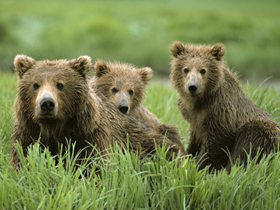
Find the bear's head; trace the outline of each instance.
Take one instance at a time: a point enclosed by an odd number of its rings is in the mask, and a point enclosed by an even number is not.
[[[171,73],[171,83],[181,96],[185,96],[189,95],[193,97],[202,96],[206,93],[210,93],[216,90],[220,83],[223,79],[223,68],[224,66],[223,57],[225,54],[225,47],[221,44],[217,44],[213,46],[197,45],[188,45],[184,46],[181,42],[175,41],[171,46],[171,52],[173,56],[172,62]]]
[[[92,87],[100,92],[107,98],[112,101],[119,110],[124,114],[128,114],[132,112],[135,108],[139,107],[144,97],[145,93],[145,89],[148,83],[152,77],[152,70],[147,67],[139,69],[132,65],[123,63],[116,62],[110,63],[112,62],[106,63],[101,60],[97,60],[94,66],[95,76],[92,81],[91,84]]]
[[[87,56],[81,56],[76,59],[68,61],[64,60],[50,61],[46,60],[38,61],[30,57],[23,55],[17,55],[14,60],[15,69],[18,76],[18,87],[17,102],[15,103],[16,109],[19,113],[15,113],[26,118],[33,119],[33,121],[39,124],[55,124],[55,122],[63,121],[64,122],[68,119],[73,117],[84,109],[88,91],[87,75],[91,68],[91,58]]]

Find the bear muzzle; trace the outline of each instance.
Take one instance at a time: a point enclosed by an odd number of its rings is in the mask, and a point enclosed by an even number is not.
[[[188,87],[188,89],[191,94],[195,94],[198,88],[196,84],[189,84]]]
[[[36,102],[36,107],[35,114],[40,118],[53,118],[57,116],[58,110],[58,105],[51,91],[42,91],[42,93],[38,95]]]
[[[194,75],[192,76],[191,77],[187,79],[186,86],[185,85],[186,90],[190,95],[194,96],[200,93],[201,91],[201,80],[195,76]]]
[[[50,113],[54,110],[55,106],[55,101],[51,98],[43,98],[40,103],[40,107],[42,111],[43,112]]]
[[[200,89],[198,84],[194,82],[190,82],[188,83],[186,88],[190,95],[194,96],[200,93]]]
[[[127,102],[123,100],[122,102],[121,100],[120,106],[119,104],[118,108],[123,114],[128,114],[129,108],[129,106]]]
[[[129,97],[126,93],[120,92],[117,94],[116,95],[116,100],[115,104],[116,106],[119,110],[121,112],[124,114],[128,114],[130,109],[129,102]]]
[[[37,110],[37,114],[41,117],[46,118],[48,118],[56,116],[57,113],[56,104],[53,98],[47,97],[42,99],[41,99],[38,111]]]

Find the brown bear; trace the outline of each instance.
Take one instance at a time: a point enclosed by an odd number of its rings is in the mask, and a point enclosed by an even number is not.
[[[197,160],[200,164],[200,170],[210,164],[210,168],[219,169],[226,167],[230,171],[231,167],[231,163],[235,164],[239,158],[241,163],[247,164],[247,154],[251,153],[251,157],[255,157],[259,147],[262,153],[268,153],[278,148],[278,131],[279,127],[269,114],[260,108],[244,94],[238,81],[236,75],[231,72],[225,64],[223,60],[225,53],[225,47],[221,44],[217,44],[213,46],[197,45],[188,45],[184,46],[181,42],[175,41],[170,47],[173,58],[171,64],[171,82],[173,86],[179,94],[179,108],[183,116],[190,124],[190,139],[187,151],[188,154],[197,155]],[[227,154],[229,151],[232,155],[230,161]]]
[[[117,108],[124,114],[133,116],[138,119],[149,122],[154,129],[158,129],[158,131],[177,144],[183,148],[183,145],[181,140],[180,135],[176,127],[172,125],[163,124],[149,111],[145,108],[142,104],[145,94],[145,89],[148,83],[152,77],[152,71],[149,67],[142,68],[138,68],[131,64],[116,62],[110,62],[106,63],[101,60],[97,60],[94,66],[95,75],[90,82],[90,86],[98,92],[114,103]]]
[[[127,137],[129,137],[129,144],[134,151],[141,149],[143,156],[149,153],[155,153],[155,143],[161,146],[166,143],[168,149],[167,158],[173,157],[173,153],[178,154],[181,148],[147,125],[129,116],[123,116],[110,101],[103,99],[90,89],[88,82],[88,74],[92,66],[90,57],[86,56],[81,56],[76,59],[68,61],[64,60],[50,61],[46,60],[38,61],[30,57],[23,55],[16,55],[14,65],[18,75],[18,92],[16,97],[14,106],[15,116],[15,122],[12,135],[12,140],[13,144],[11,157],[14,164],[18,164],[18,155],[14,145],[18,139],[23,149],[24,155],[26,155],[28,146],[39,139],[41,144],[48,148],[53,156],[59,154],[60,149],[59,145],[67,145],[67,139],[76,144],[74,154],[75,155],[80,151],[80,157],[83,158],[90,154],[93,150],[92,146],[95,146],[102,154],[106,154],[108,150],[114,141],[127,144]]]

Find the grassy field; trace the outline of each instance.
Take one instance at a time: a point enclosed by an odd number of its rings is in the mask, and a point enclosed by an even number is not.
[[[133,63],[139,66],[150,66],[158,74],[168,75],[169,69],[170,56],[169,47],[174,40],[178,40],[184,43],[208,44],[223,43],[227,48],[226,60],[230,66],[242,76],[250,79],[255,77],[266,78],[272,76],[279,79],[280,53],[280,15],[279,10],[280,0],[269,0],[264,2],[260,0],[250,1],[230,1],[216,0],[212,1],[202,0],[198,1],[188,0],[168,0],[158,1],[154,0],[134,1],[123,0],[119,1],[107,0],[103,1],[85,0],[79,1],[69,0],[31,1],[10,0],[1,2],[0,13],[0,69],[12,69],[12,61],[16,54],[26,54],[37,59],[57,59],[64,58],[71,59],[83,54],[90,55],[93,59],[116,60]]]
[[[222,209],[280,209],[280,183],[279,178],[280,154],[273,154],[256,165],[253,160],[246,171],[241,167],[234,167],[229,175],[224,170],[210,175],[206,170],[197,171],[194,160],[185,157],[180,164],[177,157],[171,163],[165,160],[165,153],[160,149],[155,157],[140,161],[137,155],[123,152],[117,148],[115,153],[110,155],[110,162],[100,165],[102,178],[96,176],[94,172],[87,178],[80,172],[86,165],[81,165],[81,170],[73,171],[73,162],[75,158],[68,155],[59,158],[60,162],[56,165],[54,159],[47,150],[39,152],[38,143],[31,147],[27,158],[20,157],[23,167],[16,173],[9,162],[9,155],[11,144],[10,139],[13,123],[13,104],[17,89],[16,76],[10,73],[1,73],[0,78],[0,203],[1,209],[110,209]],[[172,124],[178,127],[186,147],[189,134],[189,125],[184,121],[176,105],[177,96],[170,86],[154,80],[148,88],[144,105],[158,117],[162,122]],[[270,113],[276,121],[280,123],[280,108],[279,93],[272,89],[257,85],[243,84],[244,90],[257,104]],[[62,166],[62,159],[66,159],[66,168]],[[99,160],[91,160],[94,164]]]

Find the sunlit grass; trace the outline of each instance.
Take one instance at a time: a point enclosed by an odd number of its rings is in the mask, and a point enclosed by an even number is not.
[[[0,81],[0,93],[1,97],[0,106],[1,123],[0,134],[0,205],[2,209],[147,209],[264,209],[280,209],[280,183],[279,178],[280,154],[273,154],[264,159],[257,165],[254,160],[249,161],[247,171],[242,167],[233,167],[230,174],[223,170],[219,172],[209,174],[207,170],[197,171],[195,160],[188,157],[182,159],[176,158],[169,163],[165,158],[166,151],[159,148],[156,156],[140,160],[139,156],[114,145],[114,152],[109,155],[109,159],[105,161],[99,158],[88,159],[77,168],[75,164],[75,157],[71,156],[71,149],[67,149],[69,153],[58,158],[58,163],[48,150],[40,150],[39,144],[30,147],[28,157],[20,156],[21,166],[16,173],[9,161],[9,155],[11,143],[10,139],[13,121],[13,102],[16,95],[16,74],[1,74]],[[176,125],[181,133],[185,146],[187,146],[189,125],[180,115],[177,105],[177,93],[167,84],[157,81],[148,86],[144,105],[163,122]],[[243,88],[250,98],[267,111],[279,122],[279,93],[272,89],[256,85],[244,84]],[[87,167],[90,162],[93,167]],[[94,169],[98,168],[98,172]]]

